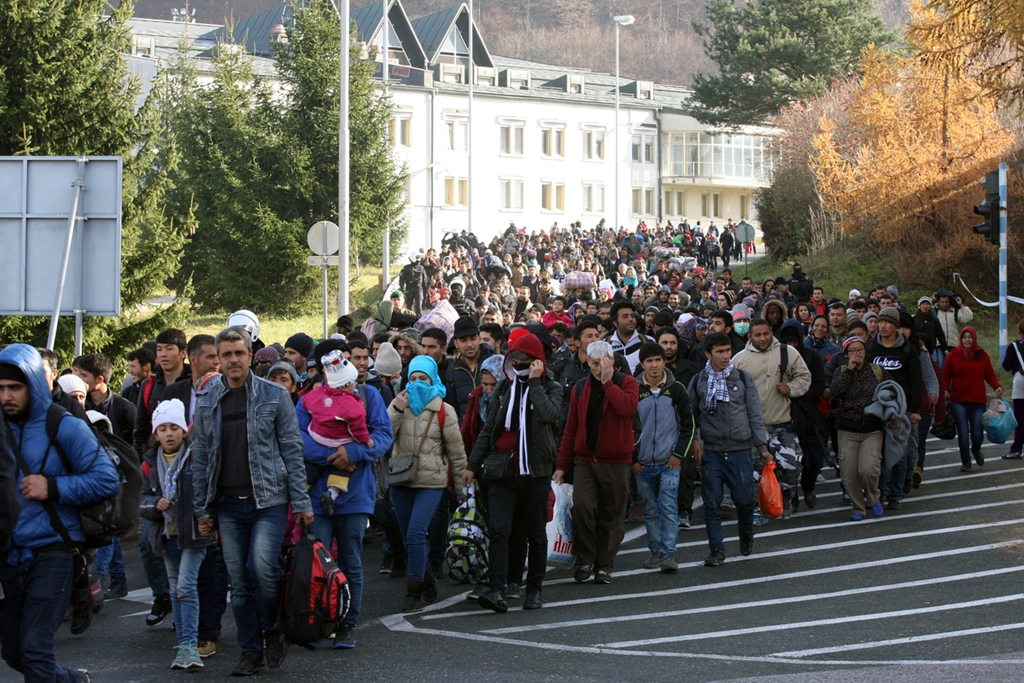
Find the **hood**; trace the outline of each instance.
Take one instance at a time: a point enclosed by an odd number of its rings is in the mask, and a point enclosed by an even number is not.
[[[382,301],[378,306],[373,316],[374,320],[380,323],[385,327],[385,331],[390,325],[394,309],[393,305],[391,301]]]
[[[973,356],[978,355],[984,351],[978,342],[978,336],[976,330],[971,326],[965,326],[961,331],[956,349],[960,351],[963,355],[965,357],[969,359]],[[965,333],[971,333],[974,338],[974,343],[970,349],[970,353],[962,344],[962,338]]]
[[[446,393],[445,386],[441,381],[438,372],[438,367],[435,361],[431,357],[424,355],[414,357],[410,363],[408,369],[408,375],[410,376],[415,372],[421,372],[425,374],[430,378],[432,387],[436,388],[438,394],[444,399]]]
[[[504,358],[503,367],[505,377],[511,382],[515,376],[511,360],[511,352],[516,351],[521,351],[531,358],[545,362],[545,357],[542,345],[536,335],[527,333],[518,337],[510,346],[507,353]]]
[[[50,386],[46,379],[41,357],[38,351],[31,346],[24,344],[12,344],[0,352],[0,363],[6,363],[18,367],[27,377],[30,391],[29,420],[44,419],[49,406],[53,401]]]
[[[780,341],[773,336],[769,347],[763,351],[759,350],[754,346],[752,341],[746,341],[745,350],[746,350],[752,353],[763,354],[767,354],[781,346]]]
[[[784,323],[788,322],[787,319],[788,312],[786,306],[780,301],[773,299],[771,299],[764,303],[762,310],[762,317],[767,320],[767,315],[769,308],[779,308],[781,316],[780,321]]]
[[[794,319],[790,319],[785,321],[780,329],[779,336],[780,342],[790,329],[794,333],[797,341],[801,341],[805,335],[804,335],[802,323]]]
[[[482,362],[480,368],[482,372],[486,371],[498,380],[501,380],[505,357],[503,354],[495,354],[490,356]]]

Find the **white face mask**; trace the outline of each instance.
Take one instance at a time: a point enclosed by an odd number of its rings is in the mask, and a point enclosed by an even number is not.
[[[513,367],[514,373],[519,377],[524,377],[528,376],[530,371],[529,367],[521,369],[517,369]]]

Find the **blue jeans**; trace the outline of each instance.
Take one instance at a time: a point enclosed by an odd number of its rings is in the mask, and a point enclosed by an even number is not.
[[[190,548],[180,548],[177,537],[165,538],[164,562],[169,583],[176,635],[180,644],[198,640],[199,609],[199,598],[197,585],[200,568],[207,551],[207,547]]]
[[[123,552],[120,537],[114,536],[111,544],[99,547],[96,551],[95,565],[101,578],[111,577],[116,578],[125,579],[126,575],[123,560]]]
[[[753,532],[754,490],[752,450],[747,449],[733,452],[704,451],[701,466],[701,482],[704,507],[705,524],[711,551],[724,551],[724,540],[721,528],[721,506],[724,496],[724,486],[728,485],[737,514],[739,533]]]
[[[965,467],[970,467],[972,463],[972,455],[980,452],[982,446],[984,434],[983,425],[983,414],[986,407],[985,403],[962,402],[951,402],[951,408],[957,428],[957,435],[961,461]]]
[[[282,575],[279,558],[286,530],[288,505],[282,504],[258,510],[254,498],[240,499],[227,496],[218,496],[217,522],[221,533],[223,557],[231,580],[231,597],[232,609],[237,627],[237,640],[242,652],[258,652],[262,650],[262,634],[276,630],[281,591]]]
[[[644,520],[647,532],[649,550],[663,559],[675,555],[678,535],[678,492],[680,477],[680,469],[671,469],[664,464],[653,466],[644,466],[640,475],[636,476],[637,485],[644,502]]]
[[[55,636],[70,603],[73,575],[73,561],[70,553],[57,551],[41,554],[26,564],[15,566],[0,561],[0,575],[6,588],[6,604],[0,612],[0,641],[3,658],[11,668],[23,674],[25,683],[78,683],[84,679],[80,674],[57,664],[54,644]]]
[[[423,580],[428,563],[426,538],[428,529],[437,509],[442,496],[443,489],[418,489],[399,487],[391,487],[390,492],[408,556],[408,579]]]
[[[337,541],[337,563],[348,581],[351,601],[349,609],[342,623],[354,628],[358,622],[364,580],[362,562],[362,552],[363,538],[368,518],[367,514],[339,514],[332,517],[315,515],[311,530],[313,534],[323,542],[326,547],[330,548],[332,539]]]

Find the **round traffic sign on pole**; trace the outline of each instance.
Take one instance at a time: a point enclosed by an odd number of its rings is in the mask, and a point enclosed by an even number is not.
[[[335,223],[328,221],[320,221],[313,225],[309,230],[307,236],[307,242],[310,248],[316,255],[323,256],[328,256],[332,255],[338,251],[340,244],[340,229]]]
[[[752,225],[744,221],[736,226],[736,239],[741,243],[755,242],[755,230]]]

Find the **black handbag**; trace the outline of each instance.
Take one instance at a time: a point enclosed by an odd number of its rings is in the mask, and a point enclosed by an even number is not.
[[[493,452],[485,458],[481,468],[482,478],[486,480],[497,480],[511,478],[514,473],[514,454],[511,452]]]
[[[951,415],[947,415],[946,420],[940,423],[938,422],[934,423],[930,431],[936,437],[941,440],[950,440],[956,438],[957,432],[955,421]]]

